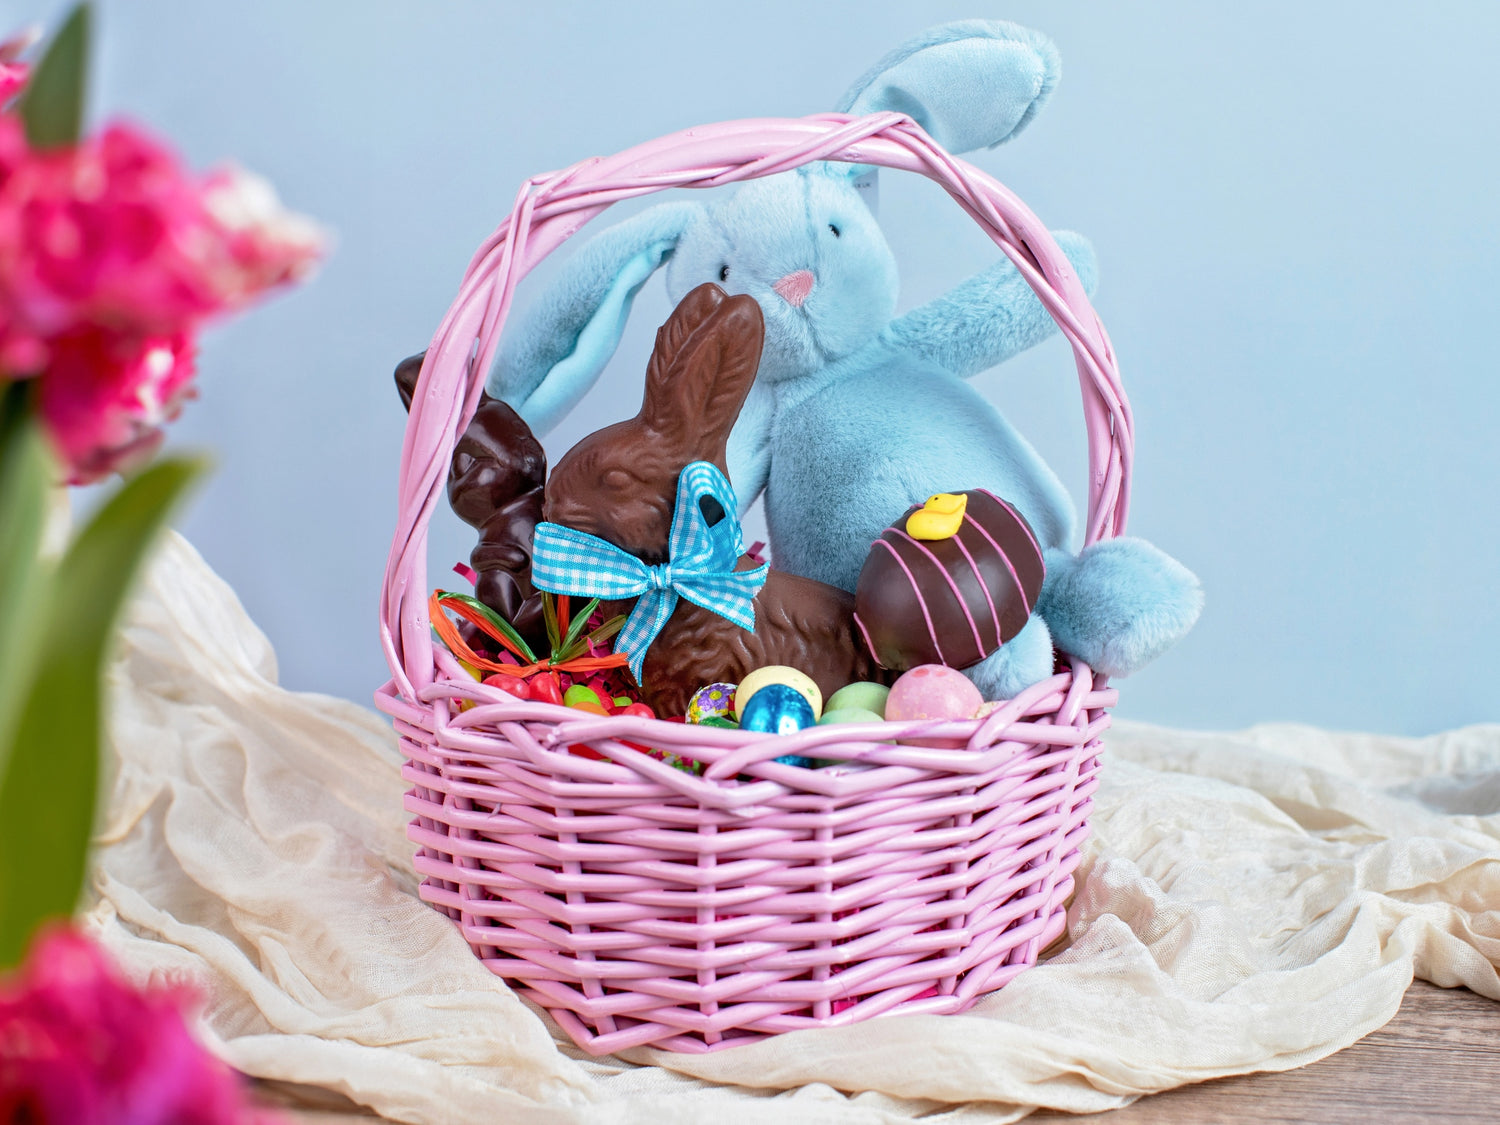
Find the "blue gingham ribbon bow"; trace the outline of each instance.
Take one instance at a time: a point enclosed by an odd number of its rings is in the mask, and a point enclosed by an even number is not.
[[[640,598],[615,641],[615,651],[627,653],[631,671],[639,682],[646,651],[668,621],[680,596],[750,631],[754,628],[753,598],[766,581],[768,565],[745,571],[734,570],[744,545],[731,483],[712,463],[698,461],[684,467],[679,478],[666,564],[652,566],[599,537],[552,523],[538,523],[534,537],[532,579],[534,587],[556,593],[616,600]],[[710,496],[721,506],[724,516],[711,527],[702,510],[701,501]]]

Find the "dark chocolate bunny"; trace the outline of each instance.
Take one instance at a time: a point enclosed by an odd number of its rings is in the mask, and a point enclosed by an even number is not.
[[[474,416],[455,446],[450,465],[447,490],[453,512],[481,532],[469,560],[476,573],[475,596],[514,625],[533,648],[545,648],[545,634],[540,599],[531,582],[532,541],[535,527],[541,518],[547,467],[545,452],[527,424],[506,404],[483,393]],[[423,357],[422,353],[402,361],[395,370],[395,380],[404,404],[410,407]]]

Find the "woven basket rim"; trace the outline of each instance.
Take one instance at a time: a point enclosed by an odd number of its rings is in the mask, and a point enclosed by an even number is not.
[[[644,783],[656,795],[685,799],[705,808],[744,809],[779,806],[785,796],[852,802],[877,799],[890,788],[928,778],[982,775],[1029,747],[1048,746],[1058,754],[1073,752],[1099,735],[1108,719],[1074,725],[1074,716],[1087,712],[1108,712],[1119,695],[1099,677],[1061,673],[1028,689],[986,719],[885,722],[862,726],[858,734],[836,726],[815,726],[791,735],[762,734],[625,716],[595,716],[558,705],[517,700],[465,677],[429,685],[415,706],[402,698],[393,680],[376,695],[377,707],[401,723],[405,709],[444,711],[443,703],[476,700],[474,709],[444,718],[423,756],[455,768],[460,762],[484,769],[498,762],[525,762],[559,789]],[[702,774],[685,772],[640,750],[643,743],[705,765]],[[814,757],[831,763],[819,769],[779,763],[773,759],[787,755]],[[569,747],[586,743],[602,760],[571,754]],[[527,730],[527,746],[518,760],[515,735]],[[941,740],[945,746],[914,745],[901,739]]]

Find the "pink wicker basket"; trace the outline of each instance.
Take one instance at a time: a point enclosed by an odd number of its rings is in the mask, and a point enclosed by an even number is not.
[[[940,183],[1015,263],[1072,343],[1080,378],[1091,462],[1087,542],[1123,532],[1132,450],[1130,417],[1108,340],[1067,260],[1039,221],[998,182],[943,151],[904,115],[740,121],[696,128],[525,182],[511,215],[479,249],[428,351],[406,432],[399,478],[399,518],[385,577],[380,630],[393,678],[376,697],[400,735],[422,897],[453,918],[482,962],[551,1014],[579,1045],[595,1055],[646,1044],[682,1051],[707,1051],[794,1029],[837,1026],[888,1013],[955,1013],[1025,969],[1061,933],[1096,780],[1098,742],[1116,693],[1079,661],[979,721],[818,727],[785,738],[625,717],[599,717],[513,697],[473,681],[432,637],[427,613],[426,526],[443,490],[451,450],[475,409],[517,283],[541,259],[613,202],[673,187],[706,188],[787,170],[813,160],[840,160],[918,172]],[[698,777],[641,753],[623,740],[664,748],[706,766]],[[844,762],[810,770],[772,761],[790,753]],[[956,740],[951,750],[874,740],[923,736]],[[568,751],[579,742],[595,749],[600,761]]]

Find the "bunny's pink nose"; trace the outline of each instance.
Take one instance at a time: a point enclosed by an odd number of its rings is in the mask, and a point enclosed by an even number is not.
[[[800,307],[807,298],[813,287],[815,279],[813,273],[809,270],[804,269],[790,273],[774,283],[773,289],[790,304],[795,307]]]

